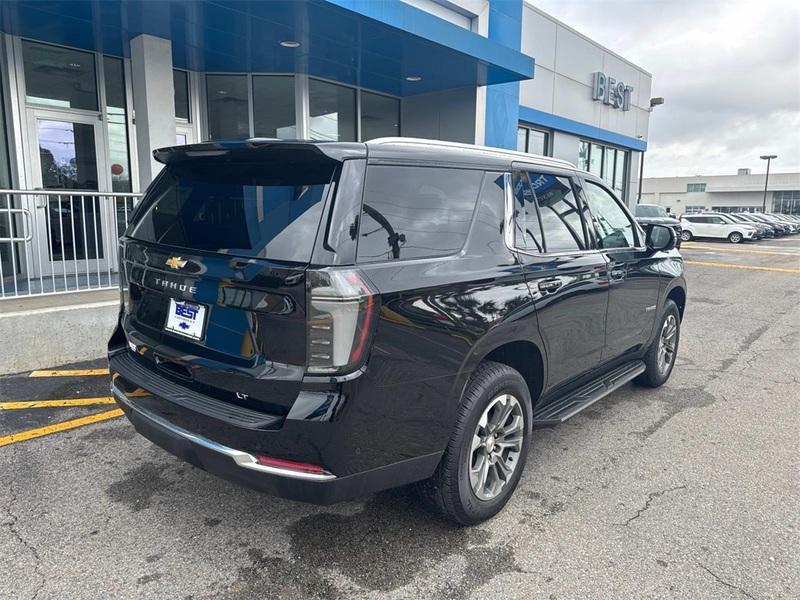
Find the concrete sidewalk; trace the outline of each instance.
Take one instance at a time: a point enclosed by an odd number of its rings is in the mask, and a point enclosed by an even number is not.
[[[119,304],[119,290],[112,289],[97,291],[24,298],[0,300],[0,369],[0,375],[15,373],[69,363],[102,358],[106,352],[106,345],[116,320]]]

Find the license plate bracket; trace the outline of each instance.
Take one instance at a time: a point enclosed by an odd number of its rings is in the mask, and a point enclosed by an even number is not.
[[[165,331],[195,340],[200,341],[204,338],[206,322],[207,307],[203,305],[191,302],[171,298],[166,322],[164,328]]]

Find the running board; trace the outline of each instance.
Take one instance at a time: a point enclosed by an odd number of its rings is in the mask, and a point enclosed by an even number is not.
[[[562,423],[630,381],[645,371],[646,367],[643,361],[637,360],[625,364],[607,373],[585,385],[561,399],[548,404],[534,414],[533,428],[552,427]]]

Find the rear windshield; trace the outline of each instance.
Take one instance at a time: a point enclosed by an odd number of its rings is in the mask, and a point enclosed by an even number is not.
[[[135,239],[181,248],[265,259],[307,263],[310,259],[321,216],[323,198],[333,179],[335,168],[334,162],[277,164],[273,163],[194,161],[168,165],[146,195],[127,233]]]
[[[650,218],[666,217],[669,216],[665,209],[661,206],[645,205],[637,205],[635,211],[635,216],[639,217]]]

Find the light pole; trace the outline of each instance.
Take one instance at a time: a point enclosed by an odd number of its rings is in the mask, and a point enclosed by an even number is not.
[[[759,158],[767,161],[767,165],[764,191],[762,207],[762,212],[766,212],[766,208],[767,188],[768,184],[770,163],[772,159],[776,159],[778,155],[763,155]]]
[[[637,205],[641,202],[643,176],[644,152],[641,152],[640,162],[639,184],[638,188]],[[664,104],[664,97],[655,97],[650,99],[650,103],[649,112],[653,111],[654,107]]]

